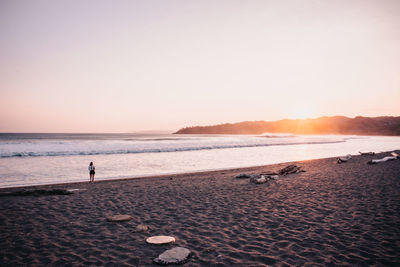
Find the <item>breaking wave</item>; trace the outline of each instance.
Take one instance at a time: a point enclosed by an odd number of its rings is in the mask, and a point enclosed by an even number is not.
[[[257,136],[235,136],[231,137],[200,137],[180,139],[166,138],[153,139],[150,143],[148,139],[144,140],[98,140],[94,141],[86,140],[32,140],[21,142],[0,142],[0,158],[21,157],[39,157],[94,155],[128,154],[143,153],[178,152],[204,150],[242,148],[290,145],[315,144],[324,144],[345,142],[346,138],[338,136],[320,136],[316,137],[304,136],[273,136],[276,138],[269,138]]]

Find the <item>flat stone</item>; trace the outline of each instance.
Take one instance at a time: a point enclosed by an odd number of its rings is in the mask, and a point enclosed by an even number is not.
[[[176,239],[174,237],[170,236],[153,236],[146,239],[146,242],[150,244],[166,244],[170,243],[175,242]]]
[[[155,259],[153,261],[156,263],[164,265],[173,264],[181,264],[187,261],[191,253],[189,249],[181,247],[174,247],[174,248],[167,250],[161,254]]]
[[[133,217],[129,215],[125,215],[119,214],[117,215],[112,215],[106,216],[107,221],[116,222],[128,221],[132,219],[133,219]]]

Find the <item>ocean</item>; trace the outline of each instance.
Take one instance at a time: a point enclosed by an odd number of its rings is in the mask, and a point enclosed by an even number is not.
[[[400,137],[366,136],[320,135],[265,134],[261,135],[184,135],[162,134],[36,134],[11,133],[0,133],[0,188],[87,181],[89,180],[88,165],[92,160],[96,167],[96,173],[95,180],[107,180],[158,175],[255,166],[301,160],[340,156],[348,154],[358,154],[359,151],[366,152],[372,151],[376,152],[391,151],[400,149]]]

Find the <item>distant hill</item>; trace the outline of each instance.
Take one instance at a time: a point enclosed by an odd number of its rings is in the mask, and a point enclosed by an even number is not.
[[[249,121],[230,124],[231,123],[208,126],[201,126],[187,127],[179,130],[174,134],[261,134],[266,132],[273,133],[313,134],[336,134],[359,135],[387,135],[396,136],[400,135],[400,117],[385,116],[383,117],[363,117],[359,116],[354,118],[350,118],[342,116],[335,116],[333,117],[323,117],[312,119],[299,119],[293,120],[287,119],[269,122],[267,121]]]

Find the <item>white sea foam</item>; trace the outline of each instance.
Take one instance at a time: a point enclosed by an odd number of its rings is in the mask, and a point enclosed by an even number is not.
[[[361,151],[371,151],[376,152],[400,150],[400,137],[363,137],[326,135],[328,136],[307,136],[266,134],[259,136],[219,136],[167,135],[137,135],[131,134],[111,135],[19,134],[15,135],[0,134],[0,187],[7,187],[87,181],[89,177],[88,170],[88,165],[92,160],[96,166],[96,173],[95,180],[107,180],[173,173],[177,173],[254,166],[327,157],[335,157],[350,154],[354,155]]]
[[[171,152],[235,148],[287,145],[302,144],[315,144],[344,142],[346,138],[339,136],[306,136],[274,135],[269,134],[262,136],[237,136],[175,137],[168,138],[160,136],[151,138],[147,137],[111,140],[107,139],[99,140],[52,140],[46,139],[8,140],[0,142],[0,157],[4,158],[11,157],[63,156],[88,155],[132,154],[135,153],[148,153]]]

